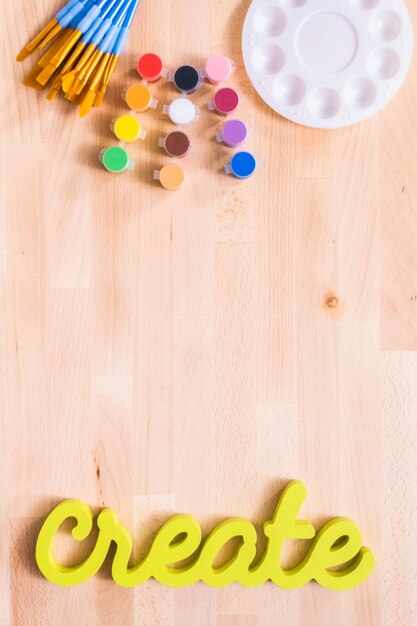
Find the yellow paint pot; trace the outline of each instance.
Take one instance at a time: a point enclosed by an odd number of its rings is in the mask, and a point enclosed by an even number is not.
[[[146,131],[142,129],[139,120],[134,116],[129,114],[127,115],[123,115],[113,120],[111,127],[112,131],[120,141],[127,143],[132,143],[139,139],[144,139],[148,135]]]

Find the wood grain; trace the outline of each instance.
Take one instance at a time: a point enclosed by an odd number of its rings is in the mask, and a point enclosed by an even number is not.
[[[380,134],[380,173],[385,182],[380,194],[381,222],[381,348],[387,350],[417,350],[417,256],[416,252],[417,218],[415,203],[417,172],[416,147],[413,138],[417,131],[417,122],[413,114],[417,93],[417,85],[411,68],[411,75],[402,90],[400,98],[395,99],[381,117]],[[412,2],[407,2],[415,25],[417,22],[417,5]],[[414,59],[414,68],[416,54],[415,50]]]
[[[2,66],[2,183],[0,191],[1,382],[0,626],[64,626],[102,624],[145,626],[335,626],[413,626],[417,621],[415,581],[417,369],[417,215],[414,209],[417,129],[414,104],[417,88],[415,65],[399,97],[375,119],[352,128],[330,132],[301,128],[275,115],[257,98],[241,66],[240,35],[249,0],[190,2],[143,1],[125,52],[103,107],[80,121],[71,106],[58,98],[53,104],[21,85],[23,68],[14,61],[15,53],[61,3],[17,0],[1,4],[4,59]],[[67,497],[80,497],[95,509],[112,505],[136,534],[135,558],[144,554],[157,527],[175,511],[198,515],[206,532],[227,515],[249,516],[259,528],[273,510],[280,490],[291,477],[305,481],[310,495],[302,513],[317,525],[337,514],[354,518],[379,559],[376,571],[361,588],[338,595],[313,585],[290,594],[268,584],[258,589],[210,589],[200,585],[180,590],[165,589],[152,581],[135,590],[120,590],[110,581],[108,562],[102,574],[79,589],[55,589],[40,577],[34,565],[33,546],[42,520],[54,504]],[[244,96],[240,114],[253,128],[250,145],[261,161],[257,176],[241,185],[220,173],[229,152],[212,141],[220,121],[206,111],[191,130],[195,151],[185,164],[188,178],[185,188],[174,195],[153,184],[152,171],[167,160],[154,145],[170,127],[159,112],[142,117],[149,139],[130,150],[138,169],[119,177],[106,174],[96,159],[100,148],[111,145],[110,120],[124,110],[121,89],[134,79],[134,57],[147,49],[156,49],[171,67],[188,60],[199,65],[209,53],[222,52],[237,60],[238,70],[231,81]],[[163,103],[174,96],[172,87],[160,83],[153,90]],[[194,98],[203,108],[213,90],[206,85]],[[284,561],[296,562],[299,548],[287,549]],[[61,544],[62,554],[75,558],[71,544]],[[416,25],[417,7],[408,2]]]

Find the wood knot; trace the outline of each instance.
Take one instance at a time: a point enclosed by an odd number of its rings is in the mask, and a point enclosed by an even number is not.
[[[344,306],[343,302],[335,293],[330,293],[325,296],[324,301],[324,307],[330,314],[332,318],[337,321],[343,317],[344,311]]]
[[[338,308],[339,304],[339,299],[334,295],[328,295],[326,298],[325,303],[327,307],[331,309],[335,309]]]

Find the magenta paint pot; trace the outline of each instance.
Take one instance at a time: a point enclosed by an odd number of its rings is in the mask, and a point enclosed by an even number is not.
[[[209,103],[208,108],[211,110],[215,110],[219,115],[226,116],[231,114],[235,112],[239,105],[240,100],[239,95],[235,90],[229,87],[223,87],[217,91],[212,101]]]

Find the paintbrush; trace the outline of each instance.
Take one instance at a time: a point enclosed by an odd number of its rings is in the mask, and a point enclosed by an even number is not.
[[[70,0],[45,27],[42,31],[23,48],[16,59],[22,60],[35,50],[47,49],[23,81],[25,85],[42,90],[57,71],[57,75],[48,94],[48,99],[52,100],[61,89],[67,99],[76,103],[81,102],[80,115],[85,115],[93,106],[99,106],[102,102],[109,82],[124,46],[134,16],[140,0]]]

